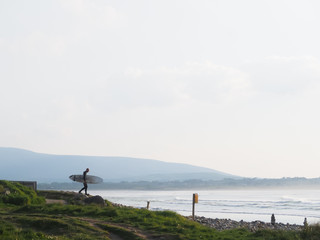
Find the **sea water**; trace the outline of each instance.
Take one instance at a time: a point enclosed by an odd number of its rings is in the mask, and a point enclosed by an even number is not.
[[[199,197],[198,203],[195,206],[195,215],[211,218],[220,218],[236,220],[253,221],[258,220],[270,223],[272,214],[274,214],[277,222],[303,225],[305,217],[309,223],[320,223],[320,190],[290,190],[278,189],[276,190],[212,190],[208,191],[204,190],[198,191],[148,191],[126,190],[102,190],[88,191],[92,195],[99,195],[112,202],[129,206],[140,208],[147,208],[147,202],[150,202],[149,209],[154,211],[163,210],[171,210],[185,216],[192,216],[192,204],[193,194],[197,193]]]

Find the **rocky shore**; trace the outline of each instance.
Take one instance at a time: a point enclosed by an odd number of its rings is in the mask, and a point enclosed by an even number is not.
[[[245,228],[252,232],[255,232],[259,230],[268,229],[276,230],[293,231],[298,231],[303,230],[304,226],[304,225],[278,223],[274,222],[274,224],[268,223],[261,221],[256,221],[248,222],[241,220],[242,221],[237,221],[229,219],[207,218],[205,217],[195,216],[194,221],[195,221],[206,226],[213,228],[219,231],[228,230],[239,228]],[[121,205],[123,204],[112,203],[113,206],[120,207],[127,207],[129,206]],[[185,218],[187,218],[191,220],[193,216],[189,216]],[[305,224],[306,224],[307,227],[307,221]]]
[[[247,222],[240,220],[242,221],[236,221],[229,219],[215,219],[203,217],[195,216],[194,220],[202,224],[218,230],[219,231],[228,230],[238,228],[245,228],[252,232],[255,232],[259,230],[266,229],[281,230],[285,230],[298,231],[303,229],[302,225],[291,224],[275,223],[276,224],[267,223],[260,221]]]

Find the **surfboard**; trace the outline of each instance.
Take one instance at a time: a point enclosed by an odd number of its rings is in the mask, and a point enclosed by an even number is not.
[[[86,175],[86,182],[89,184],[95,184],[102,183],[103,181],[103,179],[99,177],[91,175]],[[72,175],[68,177],[73,181],[79,182],[83,183],[83,175],[81,174],[77,174],[79,175]]]

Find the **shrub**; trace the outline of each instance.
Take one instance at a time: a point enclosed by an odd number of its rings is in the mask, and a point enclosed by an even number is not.
[[[311,240],[319,240],[320,238],[320,225],[318,224],[314,225],[311,225],[305,228],[304,229],[301,233],[302,239]]]
[[[2,198],[3,203],[9,204],[20,205],[25,205],[30,204],[30,198],[29,200],[28,196],[15,194],[9,194],[11,195],[7,195],[3,197]]]
[[[10,193],[9,195],[1,194],[0,197],[0,202],[2,202],[6,204],[23,205],[34,204],[40,204],[45,202],[45,198],[37,196],[36,192],[33,190],[16,182],[12,182],[1,180],[0,183],[0,187],[3,189],[7,189],[11,192]]]

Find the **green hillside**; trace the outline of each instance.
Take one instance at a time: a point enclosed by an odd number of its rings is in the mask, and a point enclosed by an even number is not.
[[[235,239],[244,240],[256,240],[275,239],[290,240],[319,239],[320,227],[314,226],[306,228],[304,231],[296,232],[274,231],[268,230],[258,231],[253,233],[245,229],[237,229],[225,231],[219,231],[202,225],[173,212],[167,211],[150,211],[146,209],[138,209],[130,207],[120,206],[106,201],[103,206],[95,204],[86,205],[82,199],[87,199],[82,195],[70,192],[48,191],[43,191],[35,192],[22,186],[17,183],[10,183],[6,181],[0,181],[0,239],[57,239],[61,240],[70,239],[76,239],[137,240],[141,239],[160,240],[212,239],[229,240]],[[14,199],[22,196],[28,197],[28,201],[14,201]],[[4,200],[11,196],[11,201]]]

